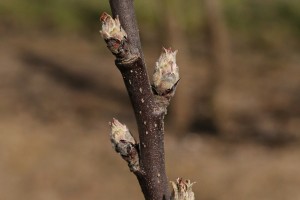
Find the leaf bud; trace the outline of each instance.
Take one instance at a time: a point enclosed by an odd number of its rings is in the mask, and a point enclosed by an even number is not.
[[[171,182],[173,190],[171,196],[171,200],[195,200],[194,192],[192,191],[192,187],[195,182],[193,182],[192,184],[190,180],[184,180],[181,178],[177,178],[176,183],[172,181]]]
[[[109,123],[111,127],[110,139],[112,143],[113,147],[116,151],[122,155],[127,155],[127,149],[122,149],[124,146],[129,145],[135,145],[136,143],[135,139],[134,139],[129,130],[126,126],[121,123],[116,119],[113,118],[112,122]]]
[[[127,38],[127,35],[123,28],[121,26],[118,16],[114,19],[108,14],[104,12],[104,13],[101,15],[100,20],[102,23],[102,29],[100,32],[101,36],[106,40],[110,39],[111,38],[121,41],[125,38]]]
[[[177,50],[173,51],[172,52],[171,48],[167,49],[163,48],[163,51],[160,56],[157,62],[156,63],[155,70],[153,76],[153,87],[156,93],[161,96],[170,95],[168,94],[174,95],[177,83],[178,83],[179,79],[179,71],[178,67],[176,63],[176,55],[178,51]]]

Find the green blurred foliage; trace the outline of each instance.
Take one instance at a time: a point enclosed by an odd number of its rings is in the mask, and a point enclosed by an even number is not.
[[[88,1],[70,0],[46,0],[42,1],[36,0],[29,0],[25,1],[17,0],[2,0],[0,3],[0,26],[6,29],[10,29],[23,31],[28,30],[43,30],[50,33],[55,32],[61,33],[78,32],[88,35],[92,33],[96,34],[100,27],[98,18],[101,12],[110,10],[108,0],[92,0]],[[264,1],[256,0],[222,0],[224,14],[229,30],[234,36],[237,35],[240,40],[256,47],[269,48],[286,43],[285,39],[292,40],[293,45],[298,47],[300,42],[300,5],[300,1],[296,0],[268,0]],[[160,33],[165,23],[164,17],[166,6],[172,6],[174,18],[180,23],[186,33],[192,37],[201,37],[201,32],[205,27],[202,1],[196,0],[183,1],[177,0],[165,0],[139,1],[135,0],[135,4],[141,31],[144,35],[151,31]]]
[[[273,45],[280,43],[285,43],[286,41],[291,39],[299,45],[300,23],[300,1],[294,0],[269,0],[265,1],[253,0],[248,0],[244,1],[238,0],[224,0],[224,11],[229,28],[234,31],[237,32],[245,38],[251,39],[248,44],[252,43],[256,47],[274,47]]]
[[[50,32],[54,31],[57,32],[66,32],[75,31],[84,32],[98,25],[98,19],[101,12],[109,9],[109,4],[105,1],[101,1],[91,0],[87,2],[76,0],[44,0],[46,1],[32,0],[23,1],[17,0],[2,0],[0,3],[1,22],[6,24],[10,27],[20,29],[36,29],[45,30]]]

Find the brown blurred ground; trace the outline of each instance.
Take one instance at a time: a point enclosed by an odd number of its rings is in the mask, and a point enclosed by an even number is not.
[[[63,37],[7,36],[3,42],[1,48],[1,81],[0,160],[0,190],[1,198],[8,200],[27,199],[120,199],[142,199],[141,194],[135,178],[131,175],[124,162],[113,152],[107,135],[109,131],[107,123],[111,118],[116,116],[122,121],[134,128],[133,118],[120,77],[112,61],[112,57],[108,52],[94,47],[92,43],[97,41],[87,41],[74,36],[67,38]],[[295,144],[278,148],[264,147],[260,144],[246,142],[232,143],[209,137],[200,137],[199,135],[186,133],[184,137],[177,139],[171,133],[172,127],[168,126],[167,130],[166,149],[168,172],[170,179],[174,180],[178,176],[190,178],[197,183],[195,187],[196,196],[200,199],[273,199],[300,199],[299,184],[300,148]]]
[[[198,183],[194,187],[197,199],[212,200],[288,200],[300,199],[300,155],[299,139],[300,135],[300,55],[299,41],[280,33],[281,29],[276,26],[264,29],[278,30],[257,39],[248,39],[247,33],[240,34],[228,29],[225,47],[221,47],[230,50],[230,66],[224,69],[214,60],[219,59],[213,52],[214,39],[201,35],[199,30],[199,37],[186,37],[190,33],[183,27],[172,24],[174,19],[166,17],[169,33],[164,36],[161,41],[157,38],[158,33],[149,31],[149,24],[140,23],[146,59],[151,74],[162,44],[170,44],[179,49],[178,60],[182,78],[166,122],[166,149],[167,169],[169,180],[175,180],[178,176],[188,178]],[[20,29],[6,22],[0,28],[0,199],[11,200],[103,199],[143,199],[137,182],[121,158],[112,150],[108,136],[109,131],[108,122],[114,116],[127,125],[136,134],[134,118],[121,77],[113,62],[113,56],[105,49],[105,45],[101,38],[96,36],[98,28],[90,36],[77,32],[56,32],[46,24],[40,29],[24,31],[24,27]],[[214,28],[209,26],[207,35],[211,35]],[[181,33],[172,34],[172,30],[181,30]],[[211,86],[216,81],[217,89]],[[188,118],[182,120],[182,115]]]

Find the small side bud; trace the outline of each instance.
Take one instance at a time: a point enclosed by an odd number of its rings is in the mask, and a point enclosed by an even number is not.
[[[122,27],[119,20],[118,16],[114,19],[108,14],[104,12],[101,16],[100,19],[102,23],[102,29],[100,32],[101,35],[104,39],[110,51],[116,56],[118,63],[122,64],[126,64],[135,62],[138,58],[138,55],[133,53],[132,48],[127,39],[127,35],[125,31]]]
[[[127,37],[127,35],[123,28],[121,26],[118,16],[114,19],[108,14],[104,12],[101,16],[100,19],[100,20],[102,23],[102,29],[100,32],[101,36],[106,40],[111,38],[121,41],[125,38]]]
[[[184,180],[181,178],[177,178],[176,183],[171,181],[172,187],[172,189],[171,200],[195,200],[195,198],[194,194],[192,190],[192,187],[195,182],[193,182],[192,184],[190,180]]]
[[[113,147],[117,153],[119,153],[125,161],[127,161],[130,171],[135,172],[139,170],[139,158],[138,151],[139,153],[138,145],[133,137],[130,132],[126,125],[121,124],[118,120],[114,119],[109,124],[111,127],[110,139]]]
[[[118,148],[118,144],[122,141],[125,141],[132,144],[136,144],[136,142],[132,136],[129,130],[126,126],[126,125],[121,124],[117,119],[113,118],[112,122],[109,123],[111,127],[111,131],[110,138],[113,146],[116,151],[120,153],[117,148]]]
[[[178,67],[176,63],[176,58],[177,50],[173,52],[170,48],[168,49],[163,48],[163,51],[160,56],[157,62],[156,63],[155,70],[153,76],[153,89],[156,94],[160,96],[164,96],[169,99],[175,94],[176,87],[178,83],[179,79],[179,71]]]

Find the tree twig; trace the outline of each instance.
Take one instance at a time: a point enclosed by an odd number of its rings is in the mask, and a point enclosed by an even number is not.
[[[126,126],[114,119],[110,124],[112,129],[111,134],[111,141],[116,151],[121,154],[122,158],[127,161],[130,170],[136,175],[146,200],[169,200],[171,196],[168,187],[168,182],[165,167],[164,138],[164,118],[169,101],[175,93],[175,90],[179,80],[178,66],[176,64],[176,52],[169,49],[164,49],[156,64],[155,71],[153,77],[153,85],[151,86],[146,69],[141,46],[137,24],[132,0],[109,0],[114,18],[104,12],[100,18],[102,25],[102,29],[100,32],[110,50],[116,57],[115,63],[122,75],[135,115],[137,123],[139,135],[139,144],[136,143]]]

